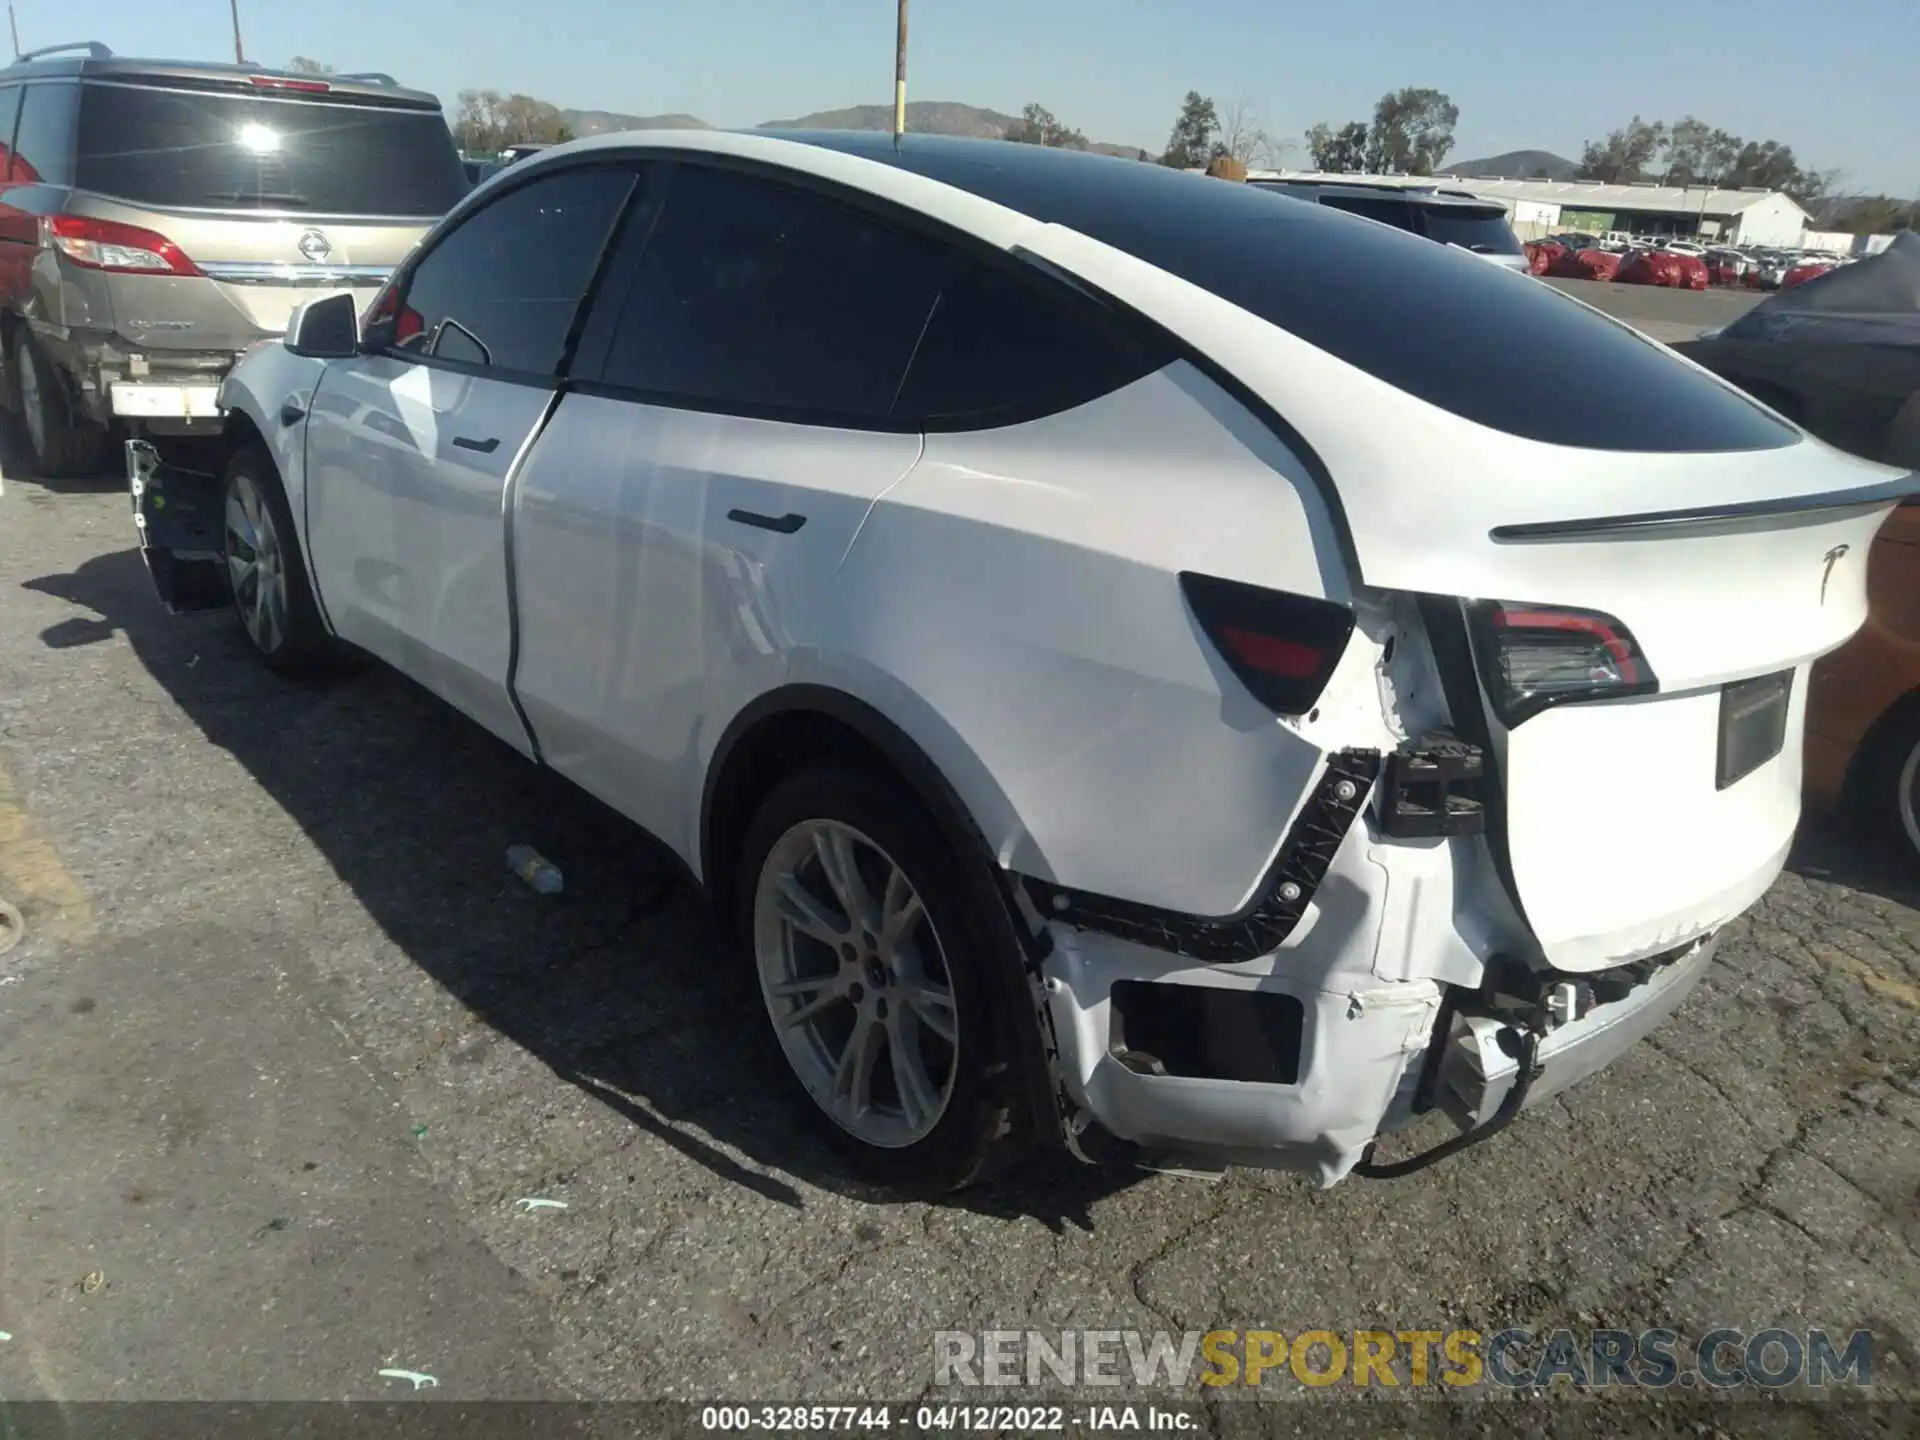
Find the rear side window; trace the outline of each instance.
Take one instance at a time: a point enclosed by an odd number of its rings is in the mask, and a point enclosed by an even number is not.
[[[81,87],[76,180],[79,188],[142,205],[300,211],[322,214],[438,218],[468,192],[456,146],[440,112],[94,82]]]
[[[971,259],[955,258],[891,412],[894,418],[938,429],[989,425],[1069,409],[1134,382],[1172,359],[1122,331],[1101,305],[1054,281],[1023,277]]]
[[[17,86],[0,88],[0,184],[11,180],[11,144],[21,99],[21,88]]]
[[[938,292],[944,255],[939,245],[889,228],[873,217],[812,193],[730,171],[683,165],[677,169],[613,333],[601,378],[608,385],[725,410],[820,421],[871,421],[887,418]]]
[[[607,239],[636,180],[627,170],[568,170],[519,187],[463,218],[422,257],[410,276],[394,332],[400,349],[543,380],[558,373],[573,320]]]
[[[1368,197],[1323,194],[1318,202],[1324,206],[1358,215],[1405,230],[1414,230],[1412,207],[1406,201]]]
[[[16,182],[67,185],[72,183],[74,168],[74,109],[76,86],[39,84],[23,87],[21,112],[15,141],[12,177]]]
[[[1482,254],[1523,254],[1523,248],[1513,233],[1503,213],[1446,206],[1422,206],[1418,213],[1421,232],[1428,238],[1443,244],[1452,244]]]

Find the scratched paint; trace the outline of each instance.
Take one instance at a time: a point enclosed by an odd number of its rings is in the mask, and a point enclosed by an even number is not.
[[[26,915],[28,935],[68,941],[88,939],[96,929],[92,903],[85,889],[67,867],[42,826],[28,811],[5,768],[0,766],[0,893]]]

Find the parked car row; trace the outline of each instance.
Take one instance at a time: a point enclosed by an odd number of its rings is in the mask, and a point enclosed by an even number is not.
[[[1525,1106],[1600,1068],[1669,1016],[1699,980],[1723,931],[1779,874],[1797,821],[1808,672],[1865,618],[1867,548],[1910,480],[1821,445],[1729,384],[1435,233],[1096,154],[924,135],[636,132],[553,147],[459,200],[368,305],[315,291],[284,340],[252,347],[220,389],[226,443],[219,474],[190,470],[139,440],[127,452],[142,549],[174,606],[232,605],[260,659],[279,669],[321,668],[342,648],[388,662],[656,835],[709,894],[802,1110],[869,1177],[951,1187],[1031,1142],[1081,1155],[1391,1176],[1495,1134]],[[1378,1137],[1437,1108],[1462,1136],[1396,1166],[1376,1161]],[[1420,196],[1417,226],[1444,224],[1455,208]]]

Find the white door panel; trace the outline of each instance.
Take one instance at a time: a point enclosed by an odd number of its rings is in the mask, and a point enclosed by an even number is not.
[[[565,397],[533,448],[515,486],[513,535],[521,650],[514,686],[547,762],[660,837],[697,866],[701,756],[715,741],[704,732],[792,673],[794,650],[816,644],[837,569],[874,500],[914,465],[920,437],[843,431],[664,408],[577,394]],[[733,510],[775,521],[801,518],[788,534],[728,518]]]
[[[393,664],[524,752],[528,744],[507,692],[511,631],[507,586],[504,490],[512,465],[539,423],[552,395],[547,390],[376,356],[332,366],[309,419],[307,502],[316,578],[338,633]]]

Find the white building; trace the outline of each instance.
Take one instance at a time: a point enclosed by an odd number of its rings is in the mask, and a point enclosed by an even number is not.
[[[1812,218],[1789,196],[1764,189],[1729,190],[1635,184],[1439,177],[1431,183],[1498,200],[1508,207],[1517,234],[1528,239],[1556,230],[1611,231],[1668,236],[1707,235],[1724,243],[1799,247]]]

